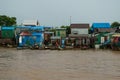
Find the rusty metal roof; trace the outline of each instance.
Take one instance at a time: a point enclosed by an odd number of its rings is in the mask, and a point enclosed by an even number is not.
[[[117,30],[114,28],[95,28],[95,32],[115,32]]]
[[[73,28],[89,28],[89,24],[71,24],[70,27]]]

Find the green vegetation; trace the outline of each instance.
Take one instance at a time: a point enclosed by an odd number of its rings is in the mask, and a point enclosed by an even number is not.
[[[118,22],[113,22],[111,25],[112,28],[116,28],[120,26],[120,23]]]
[[[15,26],[16,24],[16,17],[11,17],[4,15],[0,15],[0,26]]]

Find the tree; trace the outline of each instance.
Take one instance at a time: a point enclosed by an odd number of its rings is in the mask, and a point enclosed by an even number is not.
[[[120,23],[118,22],[113,22],[111,25],[112,28],[118,28],[120,25]]]
[[[16,24],[16,17],[11,17],[4,15],[0,15],[0,26],[15,26]]]

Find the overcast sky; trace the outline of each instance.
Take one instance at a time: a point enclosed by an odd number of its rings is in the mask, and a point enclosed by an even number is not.
[[[35,20],[37,19],[40,23],[41,25],[50,26],[54,26],[69,25],[70,23],[70,15],[71,17],[71,22],[74,23],[90,23],[90,24],[94,22],[110,22],[110,23],[114,21],[119,21],[120,23],[120,0],[0,0],[0,15],[4,15],[13,16],[17,17],[17,20],[18,24],[21,24],[23,20]]]

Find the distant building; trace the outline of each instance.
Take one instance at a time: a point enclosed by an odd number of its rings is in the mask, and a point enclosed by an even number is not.
[[[70,25],[71,29],[71,34],[88,34],[89,24],[72,24]]]
[[[39,26],[40,25],[38,21],[39,20],[24,20],[22,24],[24,26]]]

